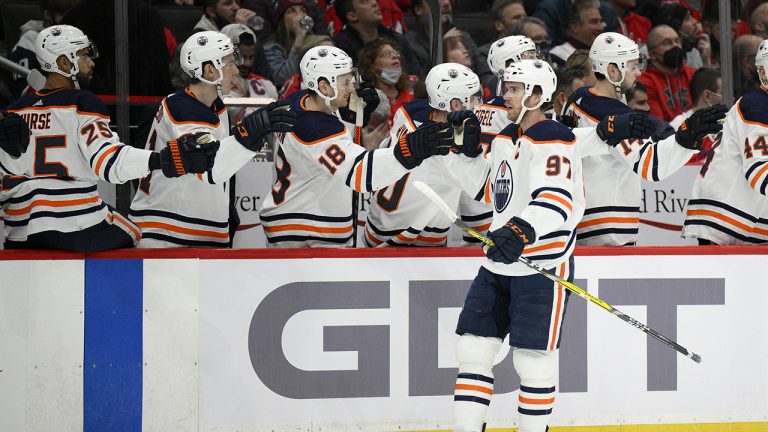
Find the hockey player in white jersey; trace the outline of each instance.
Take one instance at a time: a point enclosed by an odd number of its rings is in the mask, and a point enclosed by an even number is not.
[[[493,389],[493,361],[507,333],[513,350],[514,365],[521,382],[518,406],[520,432],[545,432],[553,407],[557,390],[558,356],[562,323],[567,303],[568,291],[517,261],[521,255],[568,280],[573,280],[573,250],[576,225],[584,212],[581,158],[576,149],[576,138],[570,129],[559,123],[545,118],[542,105],[550,101],[557,80],[551,66],[542,60],[523,60],[506,67],[504,78],[504,98],[508,116],[513,123],[498,134],[493,142],[485,172],[477,175],[482,166],[476,158],[469,164],[474,168],[465,173],[472,183],[467,190],[482,196],[494,206],[494,217],[489,236],[496,244],[487,250],[487,256],[469,290],[455,330],[460,334],[456,351],[459,369],[454,398],[454,431],[482,432]]]
[[[452,222],[436,208],[427,204],[423,195],[412,186],[414,181],[422,181],[433,187],[443,200],[455,209],[463,190],[455,184],[451,184],[445,180],[451,176],[441,158],[433,158],[426,161],[391,185],[375,192],[372,197],[365,229],[364,242],[368,247],[385,246],[445,246]],[[431,68],[425,80],[428,99],[419,99],[403,105],[395,113],[389,139],[384,142],[389,146],[396,145],[402,137],[423,126],[447,121],[464,126],[464,134],[478,137],[468,137],[467,141],[479,142],[480,124],[470,109],[480,101],[482,89],[478,76],[467,67],[456,63],[444,63]],[[461,151],[475,158],[482,151],[479,147],[457,146]],[[487,204],[477,203],[483,206],[483,212],[488,212],[487,219],[493,215]],[[486,226],[482,231],[488,231]]]
[[[719,130],[720,126],[717,121],[724,113],[724,106],[716,106],[698,112],[696,121],[688,123],[697,127],[695,131],[678,130],[677,134],[664,123],[659,123],[659,131],[649,140],[614,141],[610,155],[589,156],[589,148],[600,150],[600,145],[580,145],[584,159],[584,182],[586,190],[586,208],[584,216],[578,227],[577,243],[584,245],[634,245],[638,238],[641,191],[640,179],[657,181],[669,176],[696,154],[701,145],[701,139],[689,139],[692,131],[697,137],[702,130]],[[623,35],[609,32],[599,35],[595,40],[590,51],[590,61],[599,82],[593,87],[584,87],[575,92],[566,114],[575,117],[577,127],[593,127],[609,116],[633,111],[624,102],[624,93],[631,89],[644,69],[644,59],[640,57],[637,44]]]
[[[203,173],[213,164],[217,143],[198,146],[195,137],[184,137],[158,153],[123,145],[117,135],[109,129],[110,118],[106,106],[91,92],[79,89],[81,85],[86,86],[91,76],[97,54],[95,47],[84,33],[75,27],[64,25],[54,25],[43,30],[37,35],[35,53],[46,77],[45,86],[36,92],[26,94],[6,108],[25,119],[32,139],[14,147],[4,145],[0,157],[0,170],[3,176],[0,200],[5,216],[5,249],[33,248],[74,250],[85,252],[133,246],[140,237],[140,231],[135,225],[105,204],[97,192],[97,180],[120,183],[145,176],[153,170],[161,171],[158,176],[178,177],[188,172]],[[9,127],[4,121],[2,127]]]
[[[475,105],[474,111],[481,125],[481,144],[483,152],[483,157],[487,157],[490,144],[497,134],[512,121],[507,118],[502,91],[503,76],[505,68],[511,64],[526,59],[540,59],[541,55],[533,41],[524,36],[507,36],[496,41],[491,45],[487,59],[490,70],[494,72],[496,76],[495,95],[486,98],[479,104]],[[479,232],[487,232],[493,216],[490,206],[475,200],[464,191],[460,196],[458,213],[465,224]],[[468,246],[480,244],[478,240],[464,233],[463,238],[463,245]]]
[[[138,247],[227,247],[230,243],[232,232],[230,228],[229,178],[262,148],[264,138],[272,132],[287,132],[292,130],[295,113],[285,110],[287,103],[274,103],[248,114],[231,135],[227,112],[219,95],[229,92],[239,76],[239,52],[227,35],[212,31],[194,33],[183,44],[180,55],[181,69],[193,79],[190,85],[164,98],[156,114],[146,145],[150,150],[165,146],[165,142],[173,137],[189,134],[205,134],[220,145],[213,168],[203,175],[169,179],[155,176],[147,176],[142,180],[132,203],[130,213],[131,219],[142,229],[142,239]]]
[[[301,60],[300,66],[303,80],[310,91],[302,103],[303,109],[297,115],[295,131],[278,136],[271,193],[266,196],[260,212],[261,221],[270,247],[341,247],[351,245],[353,231],[352,192],[370,192],[392,184],[428,157],[447,154],[453,143],[452,132],[448,123],[435,123],[404,136],[392,147],[368,151],[353,142],[353,129],[339,119],[338,109],[348,105],[351,95],[355,93],[356,73],[350,57],[339,48],[322,46],[310,49]]]
[[[729,111],[720,137],[715,142],[695,181],[691,198],[688,203],[686,218],[682,234],[685,238],[697,238],[701,244],[734,245],[754,245],[768,242],[768,201],[766,197],[768,186],[768,109],[768,41],[764,40],[760,45],[756,56],[755,63],[762,86],[742,96]],[[691,123],[691,117],[685,121]]]

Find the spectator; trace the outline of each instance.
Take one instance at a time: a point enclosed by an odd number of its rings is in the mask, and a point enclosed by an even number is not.
[[[567,30],[567,37],[566,42],[553,48],[549,53],[555,65],[559,67],[564,66],[568,58],[576,49],[584,49],[589,50],[597,35],[603,32],[604,24],[599,7],[599,0],[575,0],[571,6],[567,9],[565,22]]]
[[[432,64],[429,56],[431,36],[429,24],[429,11],[425,0],[413,0],[413,11],[416,16],[416,26],[405,34],[409,47],[413,50],[420,64],[428,65]],[[460,33],[468,50],[476,69],[472,70],[480,77],[482,83],[487,87],[494,76],[488,67],[485,59],[468,33],[452,26],[452,6],[450,0],[441,0],[441,23],[444,37],[454,37]]]
[[[649,19],[633,11],[637,4],[637,0],[607,0],[608,4],[612,6],[617,16],[617,21],[619,25],[619,32],[633,40],[639,44],[645,44],[647,33],[653,28]]]
[[[401,47],[406,71],[413,75],[419,75],[421,69],[417,60],[410,48],[406,45],[404,36],[387,28],[382,25],[382,14],[376,0],[337,0],[335,4],[336,12],[345,26],[335,39],[336,45],[347,53],[357,65],[357,58],[365,43],[372,41],[380,37],[391,39]]]
[[[708,1],[704,7],[702,13],[702,29],[709,37],[711,47],[712,65],[719,65],[720,53],[720,46],[723,42],[720,32],[719,1]],[[732,19],[731,24],[731,35],[724,43],[731,43],[735,39],[738,26],[738,8],[735,1],[731,3],[731,15]]]
[[[520,19],[512,32],[512,35],[519,35],[527,37],[535,44],[537,49],[540,51],[542,59],[546,60],[550,62],[549,52],[551,48],[551,40],[546,26],[543,21],[538,18],[530,16],[527,16]]]
[[[768,3],[762,3],[755,9],[751,15],[751,19],[750,20],[752,29],[754,34],[762,39],[768,38]]]
[[[238,65],[239,75],[235,80],[231,91],[223,96],[232,98],[247,97],[252,97],[278,99],[278,93],[274,84],[269,80],[251,71],[257,49],[257,40],[253,31],[247,26],[240,24],[229,24],[223,28],[221,32],[228,37],[239,50],[242,57],[242,64]],[[241,121],[244,115],[254,111],[254,108],[234,107],[227,107],[232,124]]]
[[[722,89],[722,81],[719,70],[707,67],[702,67],[696,71],[691,80],[690,86],[693,103],[693,107],[689,110],[679,115],[669,122],[671,126],[675,129],[679,128],[683,121],[689,117],[694,112],[723,102]],[[699,153],[695,156],[695,160],[699,161],[703,161],[711,150],[713,142],[712,137],[708,136],[702,140],[702,147]]]
[[[627,94],[627,105],[635,111],[644,113],[648,113],[650,111],[650,107],[648,104],[648,96],[646,87],[642,84],[638,82]]]
[[[307,35],[311,33],[311,29],[301,26],[301,20],[308,15],[305,0],[281,0],[275,12],[276,31],[274,35],[264,43],[265,56],[272,75],[273,82],[278,86],[282,86],[287,79],[299,72],[300,52],[302,46]]]
[[[640,76],[639,80],[647,89],[650,114],[668,122],[678,115],[692,107],[689,88],[690,81],[695,70],[684,64],[684,56],[679,35],[669,25],[660,25],[652,29],[647,38],[650,65],[645,73]]]
[[[371,79],[375,87],[383,92],[387,99],[390,109],[389,121],[391,121],[394,114],[400,106],[414,99],[413,91],[409,87],[409,80],[407,75],[403,73],[399,48],[391,41],[380,38],[367,43],[360,54],[359,63],[359,72],[363,77]]]
[[[8,59],[17,63],[29,69],[39,69],[40,66],[34,53],[36,37],[42,29],[61,22],[66,13],[79,3],[80,0],[40,0],[40,9],[42,20],[30,20],[20,27],[21,36],[16,44],[8,55]],[[13,98],[19,97],[24,92],[27,87],[26,77],[24,76],[13,74],[13,81],[10,86],[10,91]]]
[[[488,52],[492,43],[507,36],[511,36],[519,21],[527,15],[523,6],[523,0],[495,0],[490,11],[491,19],[492,17],[495,33],[495,38],[490,42],[480,47],[479,50],[483,57],[487,59]]]
[[[326,35],[320,35],[310,34],[305,39],[305,41],[301,48],[300,57],[303,58],[307,51],[312,48],[318,46],[335,46],[330,36]],[[285,81],[279,92],[280,99],[284,99],[302,88],[304,88],[301,73],[295,73],[292,77]]]
[[[565,66],[565,70],[575,71],[579,72],[584,83],[584,86],[591,87],[597,83],[597,79],[593,70],[592,69],[592,62],[589,57],[589,51],[580,49],[574,52],[567,60]]]
[[[581,72],[570,70],[566,68],[562,68],[555,71],[557,79],[557,85],[552,98],[554,113],[557,119],[564,114],[564,110],[571,95],[578,89],[585,86]]]
[[[240,8],[238,4],[235,0],[202,0],[203,10],[203,14],[194,28],[195,32],[204,31],[218,31],[225,26],[232,23],[237,23],[247,25],[251,19],[256,16],[256,13],[248,9]]]
[[[686,54],[685,63],[690,66],[696,69],[711,63],[711,47],[708,35],[702,31],[700,26],[691,15],[687,8],[679,4],[674,3],[662,5],[653,18],[653,25],[656,26],[666,24],[673,28],[680,36],[683,50]]]
[[[554,44],[558,45],[567,41],[568,33],[568,26],[566,22],[567,16],[567,12],[577,0],[542,0],[532,15],[542,20],[546,26]],[[613,8],[605,0],[600,0],[599,5],[600,13],[605,24],[605,31],[610,32],[614,32],[618,31],[618,21]]]
[[[758,36],[752,35],[743,35],[736,38],[733,44],[733,78],[734,97],[737,98],[752,90],[760,85],[755,63],[755,59],[759,46],[762,41]]]
[[[401,34],[408,30],[404,20],[403,5],[399,4],[394,0],[378,0],[378,5],[382,15],[381,25],[391,30]],[[328,24],[327,31],[332,37],[336,37],[343,27],[343,23],[339,18],[334,4],[334,0],[330,0],[328,8],[326,12],[326,21]],[[408,10],[411,4],[408,4]]]

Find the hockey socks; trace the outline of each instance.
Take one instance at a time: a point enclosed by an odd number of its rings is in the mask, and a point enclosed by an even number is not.
[[[471,432],[480,432],[484,430],[484,425],[493,390],[493,378],[492,369],[495,357],[501,346],[501,340],[497,338],[481,337],[465,334],[460,337],[457,347],[457,357],[459,364],[459,372],[456,383],[454,397],[454,431]]]
[[[553,409],[556,393],[558,361],[558,351],[550,351],[523,349],[516,349],[513,354],[514,366],[521,380],[518,402],[519,423],[518,432],[545,432]]]

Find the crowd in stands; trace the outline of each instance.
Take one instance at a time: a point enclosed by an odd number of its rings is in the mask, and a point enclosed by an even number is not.
[[[731,0],[732,34],[720,34],[718,0],[439,0],[443,61],[467,65],[481,80],[484,96],[495,95],[498,77],[489,68],[487,58],[492,42],[505,36],[522,35],[531,39],[543,58],[555,68],[558,77],[553,116],[558,117],[577,88],[596,84],[588,52],[596,37],[607,30],[623,34],[639,44],[641,53],[647,58],[647,68],[626,99],[629,106],[677,126],[695,110],[723,102],[719,47],[730,43],[733,52],[732,77],[735,99],[760,86],[754,59],[761,41],[768,36],[768,0]],[[199,11],[199,20],[183,34],[209,30],[226,34],[244,55],[237,83],[224,97],[254,97],[285,99],[305,88],[300,71],[301,58],[313,47],[336,46],[351,56],[361,75],[377,89],[382,105],[364,132],[364,144],[371,149],[387,136],[397,108],[413,100],[427,98],[423,82],[431,66],[430,51],[432,32],[427,0],[139,0],[128,3],[129,94],[162,97],[189,84],[179,67],[179,51],[184,40],[177,37],[155,7],[161,5]],[[98,95],[116,95],[117,63],[115,44],[114,2],[99,0],[40,0],[40,17],[21,26],[18,40],[7,41],[8,58],[30,69],[40,67],[34,55],[34,39],[41,30],[55,24],[70,24],[83,30],[95,44],[103,47],[89,89]],[[0,84],[0,108],[28,92],[26,77],[2,74]],[[241,120],[250,110],[232,106],[228,109],[231,125]],[[147,109],[144,118],[151,120],[157,105]],[[462,19],[482,15],[483,19]]]

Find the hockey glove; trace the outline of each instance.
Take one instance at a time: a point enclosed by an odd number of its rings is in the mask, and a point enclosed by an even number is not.
[[[488,237],[494,242],[494,246],[488,248],[486,254],[488,258],[495,262],[499,262],[505,264],[511,264],[517,261],[523,252],[524,247],[534,242],[536,237],[534,228],[524,220],[518,217],[514,217],[500,228],[489,233]]]
[[[22,117],[15,113],[4,111],[0,111],[0,148],[15,159],[19,158],[27,149],[29,144],[30,132],[27,124]]]
[[[290,103],[286,101],[280,101],[271,103],[246,116],[241,122],[237,124],[233,134],[239,143],[251,151],[258,152],[262,149],[266,137],[270,134],[276,132],[283,133],[292,131],[296,121],[296,112],[288,110]]]
[[[400,138],[394,149],[394,155],[400,164],[407,169],[410,170],[420,165],[423,160],[434,155],[444,155],[448,153],[453,145],[453,137],[451,125],[448,123],[434,123],[427,126],[422,127]]]
[[[346,121],[355,125],[356,117],[357,105],[361,100],[365,104],[363,113],[363,127],[367,126],[371,116],[378,106],[380,102],[380,98],[376,89],[370,81],[364,78],[356,90],[356,94],[350,97],[349,106],[345,109],[339,109],[340,116]]]
[[[696,111],[682,123],[675,134],[677,143],[685,148],[693,150],[700,150],[702,145],[703,138],[709,134],[713,134],[722,130],[722,123],[720,122],[725,116],[728,110],[725,105],[720,104]]]
[[[643,113],[632,112],[623,114],[613,115],[609,115],[603,118],[596,128],[597,133],[601,140],[614,147],[620,142],[627,139],[648,139],[656,130],[656,123],[648,118],[647,114]]]
[[[473,111],[457,111],[448,113],[448,121],[454,125],[454,139],[456,146],[453,150],[473,158],[483,153],[483,149],[480,143],[481,129],[479,120]]]
[[[169,178],[178,177],[188,173],[204,173],[213,167],[216,153],[220,145],[218,141],[213,141],[211,135],[207,133],[197,133],[184,135],[176,139],[168,141],[167,146],[159,152],[160,166],[164,176]]]

